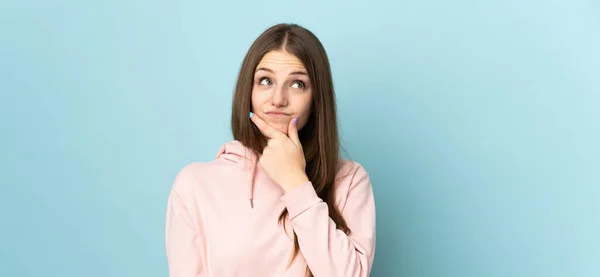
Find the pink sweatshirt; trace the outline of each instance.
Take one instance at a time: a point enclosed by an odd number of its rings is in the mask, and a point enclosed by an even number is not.
[[[176,177],[168,200],[166,223],[166,251],[170,277],[286,276],[303,277],[307,264],[315,277],[333,277],[370,276],[375,250],[375,206],[373,192],[368,174],[360,164],[350,161],[345,161],[335,186],[336,203],[351,231],[350,236],[335,228],[335,224],[329,216],[327,204],[319,198],[310,181],[285,193],[279,186],[271,180],[256,162],[257,158],[237,140],[223,144],[214,161],[188,164]],[[297,257],[287,266],[293,249],[293,236],[291,228],[297,233],[300,250]],[[278,222],[279,215],[286,206],[290,213],[286,225],[287,233]]]

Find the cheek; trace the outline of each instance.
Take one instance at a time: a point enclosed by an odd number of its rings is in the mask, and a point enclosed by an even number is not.
[[[255,93],[254,90],[253,90],[251,94],[251,98],[252,110],[255,111],[256,109],[257,104],[256,106],[257,101],[256,98],[257,98]]]
[[[299,118],[300,116],[299,125],[297,125],[301,128],[305,125],[308,120],[310,114],[312,109],[312,98],[309,94],[309,96],[305,96],[300,99],[298,99],[298,106],[297,108]]]
[[[255,110],[261,106],[261,105],[264,101],[264,93],[261,93],[260,90],[253,89],[251,96],[252,108],[254,110]]]
[[[301,101],[302,105],[302,109],[304,113],[304,116],[306,116],[309,114],[310,114],[312,107],[312,93],[310,93],[306,95],[303,95],[303,97]]]

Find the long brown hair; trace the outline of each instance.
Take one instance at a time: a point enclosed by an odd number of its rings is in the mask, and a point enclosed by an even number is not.
[[[336,224],[337,228],[349,235],[350,231],[340,212],[335,205],[335,200],[333,187],[340,165],[339,146],[339,138],[336,114],[335,96],[330,66],[326,52],[322,44],[312,32],[296,24],[277,24],[264,31],[254,42],[249,49],[244,59],[239,72],[233,99],[231,125],[234,139],[239,141],[258,155],[262,152],[266,144],[266,139],[254,124],[249,120],[248,115],[252,108],[251,97],[255,70],[264,55],[270,51],[277,50],[284,50],[296,56],[305,65],[312,87],[313,99],[311,111],[307,124],[299,132],[299,137],[303,146],[306,163],[306,174],[311,181],[319,197],[325,201],[329,208],[329,215]],[[298,239],[294,231],[294,246],[291,258],[295,258],[299,250]],[[285,208],[279,216],[279,223],[285,225],[285,220],[289,213]],[[306,275],[312,276],[309,267]]]

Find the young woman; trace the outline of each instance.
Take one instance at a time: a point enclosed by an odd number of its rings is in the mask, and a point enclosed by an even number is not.
[[[294,277],[313,276],[331,277],[370,276],[375,250],[375,206],[373,192],[368,174],[359,163],[342,159],[339,154],[339,142],[334,91],[329,62],[322,44],[309,30],[294,24],[278,24],[268,29],[252,44],[241,66],[233,99],[231,124],[234,140],[222,145],[213,161],[188,164],[176,177],[168,201],[166,224],[166,253],[171,277],[287,276]]]

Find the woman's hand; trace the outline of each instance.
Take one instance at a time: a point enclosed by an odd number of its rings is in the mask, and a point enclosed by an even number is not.
[[[309,181],[305,171],[306,163],[301,143],[298,136],[297,122],[297,118],[290,121],[288,128],[288,136],[271,126],[258,116],[254,114],[250,114],[251,119],[258,128],[268,139],[268,143],[259,159],[259,163],[273,181],[282,187],[286,192],[304,183]]]

